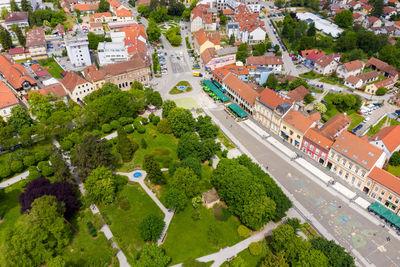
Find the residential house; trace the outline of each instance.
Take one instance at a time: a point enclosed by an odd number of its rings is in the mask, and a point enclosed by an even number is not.
[[[93,22],[95,23],[90,23],[89,26],[89,31],[95,33],[95,34],[99,34],[103,35],[104,33],[104,28],[102,23],[100,22]]]
[[[374,70],[376,70],[384,75],[385,77],[392,78],[395,80],[393,81],[397,81],[399,74],[398,70],[395,67],[391,66],[385,62],[373,57],[371,57],[367,62],[365,66],[367,68],[371,68]]]
[[[361,88],[363,84],[362,79],[356,76],[352,75],[351,75],[347,77],[344,83],[344,85],[345,85],[353,89],[357,89]]]
[[[261,56],[251,56],[246,59],[246,65],[249,66],[257,66],[257,68],[261,67],[271,72],[271,71],[275,73],[279,73],[282,71],[283,61],[281,56],[268,56],[265,55]]]
[[[200,29],[204,29],[206,31],[216,31],[217,29],[217,25],[219,20],[218,16],[218,12],[216,9],[212,9],[208,3],[206,4],[200,4],[198,5],[192,10],[190,18],[191,24],[191,32],[196,32],[200,30]]]
[[[380,28],[382,25],[382,21],[378,18],[374,16],[370,16],[365,20],[363,22],[363,27],[367,29],[372,28]]]
[[[361,6],[362,12],[368,15],[369,15],[373,8],[371,5],[365,4]]]
[[[352,7],[353,9],[354,10],[355,10],[361,7],[361,4],[358,2],[354,1],[350,1],[350,2],[346,4],[350,6],[348,7]]]
[[[356,76],[362,80],[362,85],[368,84],[372,82],[377,81],[379,77],[379,73],[376,71],[371,71],[364,73],[363,73]]]
[[[254,119],[264,126],[266,128],[279,135],[281,120],[285,115],[292,107],[291,101],[286,98],[278,93],[272,90],[265,88],[255,100],[254,112]]]
[[[289,91],[286,96],[293,103],[298,102],[302,102],[305,96],[310,93],[307,88],[302,85],[293,90]]]
[[[360,24],[360,25],[364,22],[365,18],[365,17],[362,13],[356,12],[354,12],[353,15],[353,24]]]
[[[47,52],[47,50],[45,38],[45,32],[43,27],[34,27],[36,28],[29,29],[26,36],[26,48],[29,50],[30,56],[33,60],[44,59],[48,57]]]
[[[340,55],[331,54],[329,55],[324,55],[318,59],[315,63],[314,67],[314,71],[317,73],[325,75],[335,72],[338,66],[340,58]]]
[[[218,204],[220,201],[220,199],[218,195],[216,190],[214,189],[212,189],[202,194],[202,196],[203,202],[206,208],[209,209],[214,207],[214,205]]]
[[[22,31],[23,29],[24,31],[25,27],[29,27],[28,14],[28,12],[12,12],[8,14],[7,14],[4,21],[3,25],[8,31],[12,31],[12,25],[17,24]]]
[[[109,12],[104,12],[100,13],[94,13],[92,16],[92,20],[96,23],[108,23],[113,21],[113,18],[111,13]]]
[[[62,24],[58,24],[52,31],[52,34],[60,37],[63,38],[65,34],[65,30],[63,25]]]
[[[232,73],[228,73],[224,78],[222,82],[222,86],[226,89],[226,94],[232,98],[234,103],[235,102],[240,106],[247,112],[250,114],[253,114],[254,110],[255,99],[259,96],[259,92],[255,90],[248,84],[244,82],[237,77]]]
[[[374,167],[368,175],[367,180],[362,190],[370,197],[384,206],[397,214],[399,213],[400,189],[400,179],[392,174],[378,167]]]
[[[394,80],[392,78],[388,78],[388,79],[383,80],[373,84],[367,85],[364,92],[369,94],[374,95],[376,94],[377,89],[383,87],[387,89],[391,89],[395,84]]]
[[[60,82],[68,94],[71,99],[76,102],[82,102],[84,97],[88,95],[94,91],[94,88],[92,84],[74,72],[70,71],[64,76],[64,78],[60,80]]]
[[[386,154],[363,138],[357,136],[347,131],[343,131],[331,147],[328,159],[327,167],[345,181],[350,184],[362,190],[366,182],[368,175],[375,166],[381,168],[385,162],[386,158]]]
[[[214,79],[221,83],[222,83],[224,78],[230,73],[231,73],[237,77],[242,81],[247,82],[249,79],[249,69],[245,66],[238,64],[240,65],[227,65],[223,67],[218,68],[213,71],[212,71]]]
[[[86,80],[90,81],[95,89],[96,90],[100,89],[104,84],[105,82],[105,74],[103,71],[96,69],[98,68],[94,65],[90,65],[92,66],[88,66],[83,69],[83,74]]]
[[[220,49],[220,38],[219,33],[211,34],[206,34],[204,30],[202,29],[201,29],[194,34],[194,48],[199,52],[200,56],[206,49],[211,48],[215,48],[216,50]]]
[[[26,59],[27,52],[24,47],[18,47],[16,48],[12,48],[8,50],[8,54],[11,59],[15,61],[18,60],[22,60]]]
[[[20,64],[16,64],[6,57],[0,53],[0,75],[15,91],[18,96],[26,95],[28,91],[37,89],[37,82],[33,78],[29,76],[27,71],[24,66]]]
[[[234,64],[236,61],[236,57],[237,47],[232,46],[230,47],[225,47],[221,49],[216,50],[215,47],[211,47],[204,50],[202,54],[200,56],[206,69],[209,70],[213,70],[227,65]]]
[[[396,8],[389,6],[385,6],[383,9],[383,13],[386,17],[388,20],[392,15],[396,15],[397,13],[397,12]]]
[[[98,10],[98,4],[96,3],[94,4],[75,4],[73,8],[74,10],[76,9],[80,11],[81,13],[88,14],[97,10]]]
[[[58,99],[63,101],[66,103],[68,103],[67,93],[63,86],[59,83],[56,83],[49,85],[37,90],[37,92],[45,96],[50,96],[56,99]]]
[[[307,50],[303,50],[299,52],[301,53],[298,55],[298,59],[302,61],[305,61],[306,60],[308,55],[315,53],[317,53],[320,51],[317,49],[311,49]]]
[[[297,148],[300,149],[304,135],[308,130],[316,125],[316,123],[320,118],[320,114],[317,112],[309,116],[305,115],[302,113],[293,109],[290,109],[283,118],[281,122],[280,129],[280,136],[286,141]]]
[[[5,84],[1,81],[0,82],[0,115],[4,120],[8,120],[6,119],[11,116],[11,109],[20,103],[10,88]]]
[[[139,53],[145,61],[149,61],[149,56],[147,39],[146,28],[142,25],[136,24],[125,27],[121,28],[118,32],[111,33],[111,37],[113,41],[118,41],[122,38],[127,48],[128,55],[131,56]]]
[[[351,122],[351,118],[345,114],[337,114],[329,120],[320,128],[312,128],[305,134],[301,148],[302,151],[318,162],[326,166],[327,162],[328,153],[332,145],[337,138],[344,131],[348,128]]]
[[[132,12],[127,9],[123,8],[116,10],[116,15],[118,23],[119,22],[133,21],[135,20],[133,15]]]
[[[49,72],[41,66],[38,64],[32,64],[30,67],[32,71],[33,71],[36,76],[35,78],[42,78],[47,76],[51,76]]]
[[[392,97],[391,102],[395,105],[396,105],[400,107],[400,91],[399,91]]]
[[[400,8],[400,2],[397,0],[388,0],[388,3],[393,4],[396,8]]]
[[[352,75],[355,76],[361,73],[363,73],[362,72],[364,68],[364,64],[362,61],[358,60],[354,60],[354,61],[347,62],[339,66],[336,71],[338,76],[342,78],[346,78]]]
[[[376,134],[370,139],[370,143],[382,150],[386,153],[388,160],[392,155],[393,153],[400,150],[400,125],[394,125],[392,126],[384,127]]]
[[[315,63],[322,57],[325,55],[325,52],[314,49],[308,53],[305,58],[304,65],[308,68],[312,70],[314,70]]]

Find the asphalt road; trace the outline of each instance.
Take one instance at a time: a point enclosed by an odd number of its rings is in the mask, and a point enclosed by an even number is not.
[[[329,193],[329,189],[316,183],[317,178],[311,179],[312,174],[306,175],[301,171],[299,166],[283,157],[273,149],[267,146],[252,136],[241,126],[231,118],[226,119],[226,113],[222,109],[210,111],[219,120],[218,124],[224,126],[250,153],[253,157],[263,165],[268,167],[270,173],[293,195],[295,199],[305,207],[319,223],[323,225],[330,235],[334,237],[340,244],[355,255],[359,255],[358,262],[368,262],[362,265],[377,266],[400,266],[400,242],[387,231],[387,228],[383,228],[365,217],[352,208],[350,203]],[[387,241],[387,236],[391,236],[391,241]]]

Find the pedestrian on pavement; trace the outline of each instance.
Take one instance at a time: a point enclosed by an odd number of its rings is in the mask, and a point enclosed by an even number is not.
[[[232,124],[231,123],[230,128],[232,128]]]

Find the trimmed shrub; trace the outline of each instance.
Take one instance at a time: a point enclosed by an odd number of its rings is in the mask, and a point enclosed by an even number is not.
[[[50,156],[50,153],[46,150],[43,150],[36,152],[35,155],[36,162],[45,161],[43,160],[48,160]]]
[[[109,133],[113,130],[110,124],[103,124],[102,127],[102,132],[105,133]]]
[[[118,119],[118,122],[121,124],[119,125],[126,126],[124,125],[128,124],[128,118],[126,117],[122,117]]]
[[[228,152],[228,150],[223,150],[221,154],[222,158],[227,158]]]
[[[145,127],[138,122],[137,121],[134,125],[135,128],[139,134],[144,134],[146,130]]]
[[[23,171],[24,169],[23,163],[21,161],[17,160],[13,161],[12,160],[10,167],[12,172],[14,173],[18,173]]]
[[[23,160],[23,164],[27,167],[28,167],[32,166],[36,164],[35,156],[31,155],[27,156],[25,156]]]
[[[5,178],[11,175],[12,173],[11,169],[10,168],[8,165],[1,165],[0,168],[0,178]]]
[[[36,166],[32,166],[28,168],[29,173],[28,178],[29,181],[34,180],[39,178],[43,176],[42,175]]]
[[[70,151],[73,146],[73,145],[72,141],[68,140],[66,140],[64,139],[60,144],[62,150],[66,151]]]
[[[239,236],[243,238],[246,238],[250,236],[250,231],[246,226],[242,225],[240,225],[237,230]]]
[[[47,177],[51,176],[54,172],[53,168],[50,166],[48,161],[41,161],[40,163],[39,161],[38,168],[40,169],[43,176]]]
[[[114,131],[115,130],[119,127],[120,127],[120,124],[117,120],[112,120],[114,121],[111,121],[110,125]]]
[[[171,134],[172,132],[172,130],[167,119],[162,119],[157,125],[157,131],[162,134]]]
[[[134,118],[130,117],[127,117],[126,120],[127,120],[127,124],[132,124],[134,122]]]
[[[159,125],[158,124],[161,120],[159,116],[153,116],[151,119],[152,124],[155,126]]]
[[[141,121],[143,125],[147,125],[149,121],[147,118],[143,117],[139,120]]]
[[[124,126],[126,127],[124,128],[126,132],[126,133],[130,134],[128,133],[133,133],[134,131],[134,129],[132,125],[126,125],[128,126]]]
[[[261,244],[257,242],[254,242],[250,244],[249,249],[251,255],[256,256],[260,255],[262,252],[262,248]]]
[[[92,237],[96,237],[97,235],[97,231],[93,224],[91,223],[93,222],[88,221],[87,224],[88,231],[89,233]]]

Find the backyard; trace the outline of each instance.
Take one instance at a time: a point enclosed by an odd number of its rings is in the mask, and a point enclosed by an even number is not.
[[[400,176],[400,166],[394,166],[388,165],[386,170],[390,173],[394,175],[395,176]]]
[[[355,112],[354,113],[347,115],[351,118],[351,122],[348,128],[348,131],[351,131],[352,130],[364,120],[364,117],[360,115]]]
[[[218,251],[222,247],[234,245],[241,240],[237,233],[237,229],[240,224],[239,220],[235,217],[229,214],[227,210],[223,209],[221,218],[214,214],[213,209],[207,209],[202,206],[198,209],[199,213],[198,219],[195,216],[195,211],[192,205],[188,205],[184,211],[179,213],[175,214],[168,230],[166,240],[164,244],[166,252],[172,259],[171,264],[176,264],[184,261],[188,259],[192,259]],[[209,235],[210,227],[214,227],[218,233],[219,241],[217,245],[210,240]]]
[[[53,77],[58,79],[62,79],[63,77],[60,73],[64,71],[61,67],[53,58],[48,58],[44,60],[39,60],[39,64],[47,70]]]
[[[164,217],[163,213],[148,195],[144,191],[139,184],[128,182],[128,184],[119,192],[117,197],[113,204],[107,205],[99,205],[102,214],[106,221],[109,225],[116,241],[128,258],[128,261],[132,262],[132,259],[135,257],[136,253],[145,243],[141,237],[138,228],[138,226],[145,217],[151,214],[159,215],[159,216]]]

